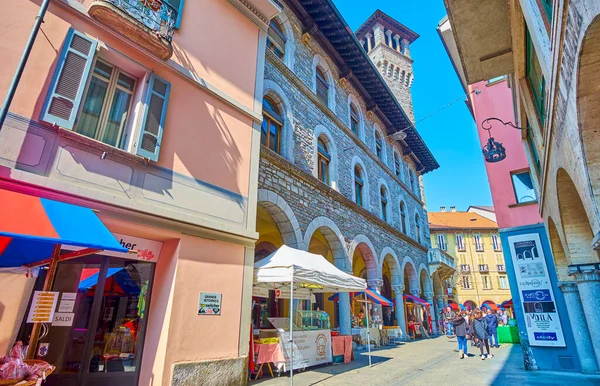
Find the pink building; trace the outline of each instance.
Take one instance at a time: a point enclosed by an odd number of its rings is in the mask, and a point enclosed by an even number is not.
[[[186,1],[182,0],[71,0],[51,2],[0,135],[0,188],[91,208],[131,254],[98,254],[59,263],[53,291],[59,292],[63,311],[72,314],[71,324],[50,323],[48,334],[39,341],[48,347],[44,359],[58,367],[46,385],[167,385],[184,378],[190,384],[208,384],[212,378],[227,384],[244,384],[250,333],[250,304],[253,273],[257,187],[266,33],[270,19],[281,11],[277,0]],[[27,277],[18,270],[0,273],[0,354],[4,354],[18,338],[27,342],[31,325],[25,322],[32,291],[41,288],[46,271],[42,269],[38,278]],[[0,15],[0,94],[4,99],[42,0],[5,0]],[[203,299],[218,299],[215,315],[206,315]]]
[[[466,102],[474,118],[482,149],[486,144],[491,133],[494,139],[502,144],[506,150],[506,159],[493,163],[485,162],[497,222],[500,229],[535,224],[543,222],[539,213],[537,197],[537,171],[530,169],[528,157],[538,158],[535,153],[527,152],[525,147],[527,132],[513,128],[496,121],[490,121],[492,128],[489,132],[482,127],[482,122],[490,118],[497,118],[504,122],[515,122],[512,93],[506,75],[468,85],[467,83],[449,21],[446,17],[437,28],[465,92],[470,94]]]

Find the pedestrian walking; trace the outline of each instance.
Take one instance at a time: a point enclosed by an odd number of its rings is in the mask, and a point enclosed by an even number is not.
[[[506,311],[502,310],[501,311],[501,318],[503,325],[508,325],[508,313]]]
[[[463,313],[457,315],[452,321],[453,326],[455,334],[457,339],[459,352],[459,358],[462,359],[466,356],[468,356],[467,337],[468,327],[468,323],[466,322],[464,310]]]
[[[493,313],[491,309],[487,309],[487,315],[485,315],[485,319],[487,323],[489,335],[490,345],[497,348],[499,347],[497,328],[498,328],[498,316]]]
[[[450,338],[453,334],[453,320],[455,319],[456,315],[450,306],[448,306],[446,310],[446,321],[447,329],[446,333],[448,338]]]
[[[483,361],[487,358],[493,358],[493,354],[490,354],[489,345],[489,339],[488,326],[483,313],[481,310],[477,309],[474,313],[474,316],[470,330],[473,334],[473,338],[477,346],[479,347],[481,355],[480,356]],[[484,355],[484,345],[486,349],[487,355]]]

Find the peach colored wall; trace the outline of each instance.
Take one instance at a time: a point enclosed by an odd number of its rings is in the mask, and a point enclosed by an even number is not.
[[[1,272],[0,277],[0,308],[0,355],[7,355],[15,340],[28,304],[31,292],[36,279],[30,276],[29,278],[23,273],[13,273]]]
[[[542,222],[537,204],[515,207],[508,207],[516,203],[510,172],[530,168],[525,151],[521,131],[507,126],[503,127],[501,123],[493,123],[492,136],[505,147],[507,156],[503,161],[495,163],[485,163],[495,211],[499,228],[506,228],[533,224]],[[483,91],[478,95],[472,94],[471,99],[480,141],[482,147],[486,144],[489,136],[487,131],[481,129],[481,122],[488,118],[495,117],[507,122],[515,122],[512,100],[512,95],[506,81],[488,86],[486,81],[469,86],[470,91],[477,89]]]
[[[51,4],[35,44],[10,110],[18,114],[38,120],[60,51],[70,26],[97,38],[152,70],[172,84],[159,165],[243,195],[248,196],[252,120],[199,88],[172,70],[163,67],[104,30],[93,25],[90,19],[62,6]],[[227,2],[205,0],[186,3],[182,25],[175,38],[181,44],[172,58],[252,109],[253,107],[258,35],[258,28]],[[0,96],[6,93],[39,7],[40,0],[8,0],[0,13],[0,33],[12,39],[0,39]],[[197,44],[205,38],[210,38],[206,44]],[[213,27],[209,34],[208,26]]]

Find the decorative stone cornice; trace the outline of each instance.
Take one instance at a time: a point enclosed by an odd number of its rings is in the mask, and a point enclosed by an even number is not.
[[[427,253],[428,249],[426,246],[420,244],[410,237],[392,225],[386,222],[368,210],[364,208],[334,189],[323,183],[315,177],[289,162],[288,160],[264,146],[261,145],[260,156],[289,173],[295,178],[297,178],[309,184],[323,195],[328,196],[353,211],[361,214],[369,220],[375,223],[403,241],[420,250]]]
[[[559,289],[564,293],[574,293],[579,292],[576,282],[559,282],[558,285]]]
[[[402,284],[398,284],[396,285],[392,285],[391,287],[394,292],[396,295],[400,295],[403,294],[404,290],[405,290],[405,286]]]
[[[383,280],[381,279],[368,279],[367,282],[369,288],[372,288],[378,290],[383,286]]]
[[[366,153],[372,161],[378,164],[382,171],[392,178],[393,181],[403,188],[404,192],[413,198],[421,206],[425,206],[421,198],[414,193],[395,174],[367,145],[367,144],[357,137],[351,130],[328,106],[324,104],[308,86],[292,71],[285,65],[285,63],[269,50],[266,50],[266,56],[269,62],[277,68],[297,89],[329,118],[341,130],[346,134],[347,138],[354,142],[355,145]],[[369,118],[369,111],[366,117],[373,121],[373,118]]]
[[[235,7],[249,18],[256,24],[264,30],[266,31],[271,18],[281,11],[282,7],[277,1],[266,2],[271,4],[274,10],[278,10],[272,15],[265,15],[265,13],[249,0],[227,0]]]
[[[590,269],[588,270],[581,270],[569,273],[569,276],[573,277],[574,279],[577,283],[588,282],[595,282],[600,281],[600,271],[599,271],[595,269]]]

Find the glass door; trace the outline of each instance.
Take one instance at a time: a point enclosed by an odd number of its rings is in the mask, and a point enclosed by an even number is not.
[[[43,326],[39,343],[47,346],[46,354],[42,359],[56,366],[55,372],[47,379],[46,386],[113,385],[132,386],[137,385],[138,373],[140,367],[154,268],[154,263],[93,255],[59,263],[52,290],[60,293],[56,312],[62,315],[73,316],[66,322],[57,322],[56,317],[54,323]],[[23,324],[21,336],[26,336],[31,325]],[[36,287],[44,281],[38,280]]]

